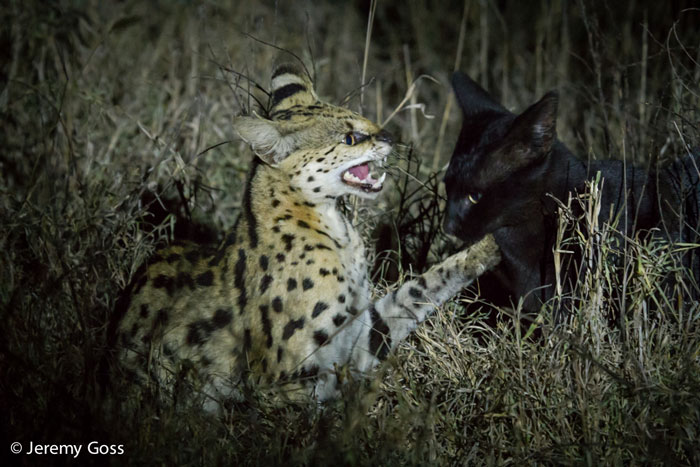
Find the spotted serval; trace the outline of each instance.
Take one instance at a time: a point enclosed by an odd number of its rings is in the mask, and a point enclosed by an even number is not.
[[[384,160],[393,148],[391,136],[372,122],[344,108],[319,101],[308,75],[293,65],[282,65],[273,72],[271,86],[271,107],[268,114],[236,117],[233,128],[257,155],[251,169],[239,219],[221,247],[210,254],[195,246],[171,246],[157,252],[139,271],[121,303],[114,329],[114,338],[121,346],[120,360],[142,377],[149,375],[162,389],[171,387],[185,367],[196,372],[209,402],[205,406],[216,410],[222,398],[239,397],[240,382],[275,383],[323,401],[337,394],[343,374],[364,375],[379,363],[434,310],[485,271],[497,264],[501,256],[490,235],[469,249],[456,254],[382,298],[371,300],[365,249],[361,236],[339,208],[339,199],[347,194],[372,199],[382,190],[385,174],[378,178],[371,174],[371,165]]]

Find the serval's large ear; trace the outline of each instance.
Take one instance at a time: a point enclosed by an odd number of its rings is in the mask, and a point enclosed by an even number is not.
[[[452,77],[452,85],[465,119],[469,119],[487,111],[499,113],[507,113],[507,110],[499,103],[484,89],[467,75],[457,70]]]
[[[318,99],[314,91],[312,82],[306,71],[301,67],[295,64],[282,64],[275,68],[271,80],[270,94],[269,119],[255,115],[251,117],[239,117],[234,120],[234,128],[241,138],[248,143],[256,154],[266,163],[273,166],[278,164],[294,150],[296,142],[294,133],[300,129],[289,123],[290,110],[294,107],[304,107],[316,104]]]
[[[550,154],[556,139],[556,122],[558,97],[556,92],[549,92],[513,120],[506,134],[498,141],[498,145],[492,150],[482,166],[480,172],[482,178],[487,184],[496,181],[501,181],[522,168],[539,164]]]
[[[282,111],[295,106],[309,106],[315,104],[318,100],[308,73],[301,67],[295,64],[286,63],[278,66],[273,73],[271,78],[270,111],[270,115],[273,120]]]
[[[256,114],[252,116],[244,116],[236,117],[233,124],[234,129],[243,140],[248,143],[256,155],[268,165],[276,166],[290,154],[294,147],[294,143],[293,138],[289,135],[285,136],[280,133],[277,122],[262,117]]]
[[[249,144],[253,150],[265,163],[275,166],[287,157],[296,147],[298,135],[294,134],[302,129],[305,125],[297,126],[289,121],[291,109],[295,107],[307,107],[318,103],[318,99],[309,76],[303,68],[295,64],[282,64],[276,68],[272,75],[270,91],[269,120],[258,115],[237,117],[234,121],[234,128],[241,138]]]
[[[558,95],[556,91],[550,91],[543,96],[539,101],[532,105],[522,113],[516,117],[505,139],[521,142],[529,148],[528,156],[533,159],[543,156],[550,152],[556,139],[556,126],[558,102]]]

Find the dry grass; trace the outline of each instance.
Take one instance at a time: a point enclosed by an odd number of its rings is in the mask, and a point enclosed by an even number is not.
[[[562,239],[562,251],[575,243],[592,262],[572,294],[578,310],[564,327],[553,327],[550,309],[543,309],[539,339],[528,338],[506,318],[495,328],[485,328],[478,313],[466,316],[461,301],[446,306],[380,370],[378,379],[349,387],[347,397],[320,410],[299,403],[280,408],[256,393],[220,421],[193,409],[161,407],[145,398],[138,405],[124,382],[98,391],[99,361],[105,347],[105,329],[118,292],[158,244],[177,236],[206,237],[231,227],[237,213],[250,154],[231,134],[231,117],[251,107],[245,88],[254,85],[229,70],[237,70],[264,86],[279,51],[264,43],[276,44],[299,55],[317,77],[319,95],[340,102],[349,95],[349,106],[380,122],[400,103],[416,77],[426,73],[439,81],[420,80],[407,104],[424,104],[429,120],[416,105],[395,114],[388,127],[404,142],[394,162],[395,185],[377,206],[361,205],[359,215],[369,239],[380,218],[392,220],[383,226],[400,234],[389,257],[399,267],[377,267],[380,285],[438,258],[450,248],[441,235],[437,169],[446,163],[459,126],[459,111],[450,102],[449,75],[457,62],[512,108],[521,109],[551,87],[561,90],[560,137],[578,153],[590,157],[622,157],[637,163],[672,160],[700,142],[700,50],[697,41],[700,11],[672,9],[664,2],[616,5],[601,1],[513,3],[500,10],[493,2],[376,2],[371,36],[367,33],[369,4],[326,2],[237,2],[237,6],[190,2],[11,2],[2,9],[0,77],[0,252],[0,404],[3,408],[3,439],[23,442],[124,444],[125,455],[106,459],[111,463],[178,464],[586,464],[700,464],[700,347],[697,279],[680,264],[678,248],[659,241],[628,240],[622,251],[611,232],[586,220],[562,216],[562,228],[574,235]],[[81,455],[82,463],[104,462],[104,457]],[[29,464],[37,459],[21,455],[12,460]],[[64,456],[40,460],[64,464]],[[625,310],[612,327],[608,319]],[[508,312],[517,323],[518,310]]]

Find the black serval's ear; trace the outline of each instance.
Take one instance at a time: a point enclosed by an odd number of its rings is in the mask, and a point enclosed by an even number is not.
[[[490,111],[500,113],[508,113],[508,111],[499,103],[484,89],[467,75],[457,70],[452,77],[452,85],[458,101],[465,118],[468,118],[477,115],[486,111]]]
[[[556,138],[556,119],[558,98],[556,92],[549,92],[542,99],[527,109],[513,120],[506,134],[484,160],[484,164],[479,172],[481,184],[486,186],[506,180],[515,172],[544,160],[551,150]]]
[[[556,125],[558,102],[558,95],[556,91],[550,91],[544,95],[541,99],[515,118],[505,140],[526,146],[529,150],[522,153],[521,155],[532,159],[538,158],[550,152],[556,138]]]

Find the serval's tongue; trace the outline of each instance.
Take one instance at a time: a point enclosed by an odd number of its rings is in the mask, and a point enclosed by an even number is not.
[[[361,180],[365,180],[369,174],[369,167],[366,163],[362,165],[356,166],[348,170],[351,174],[355,176]]]

